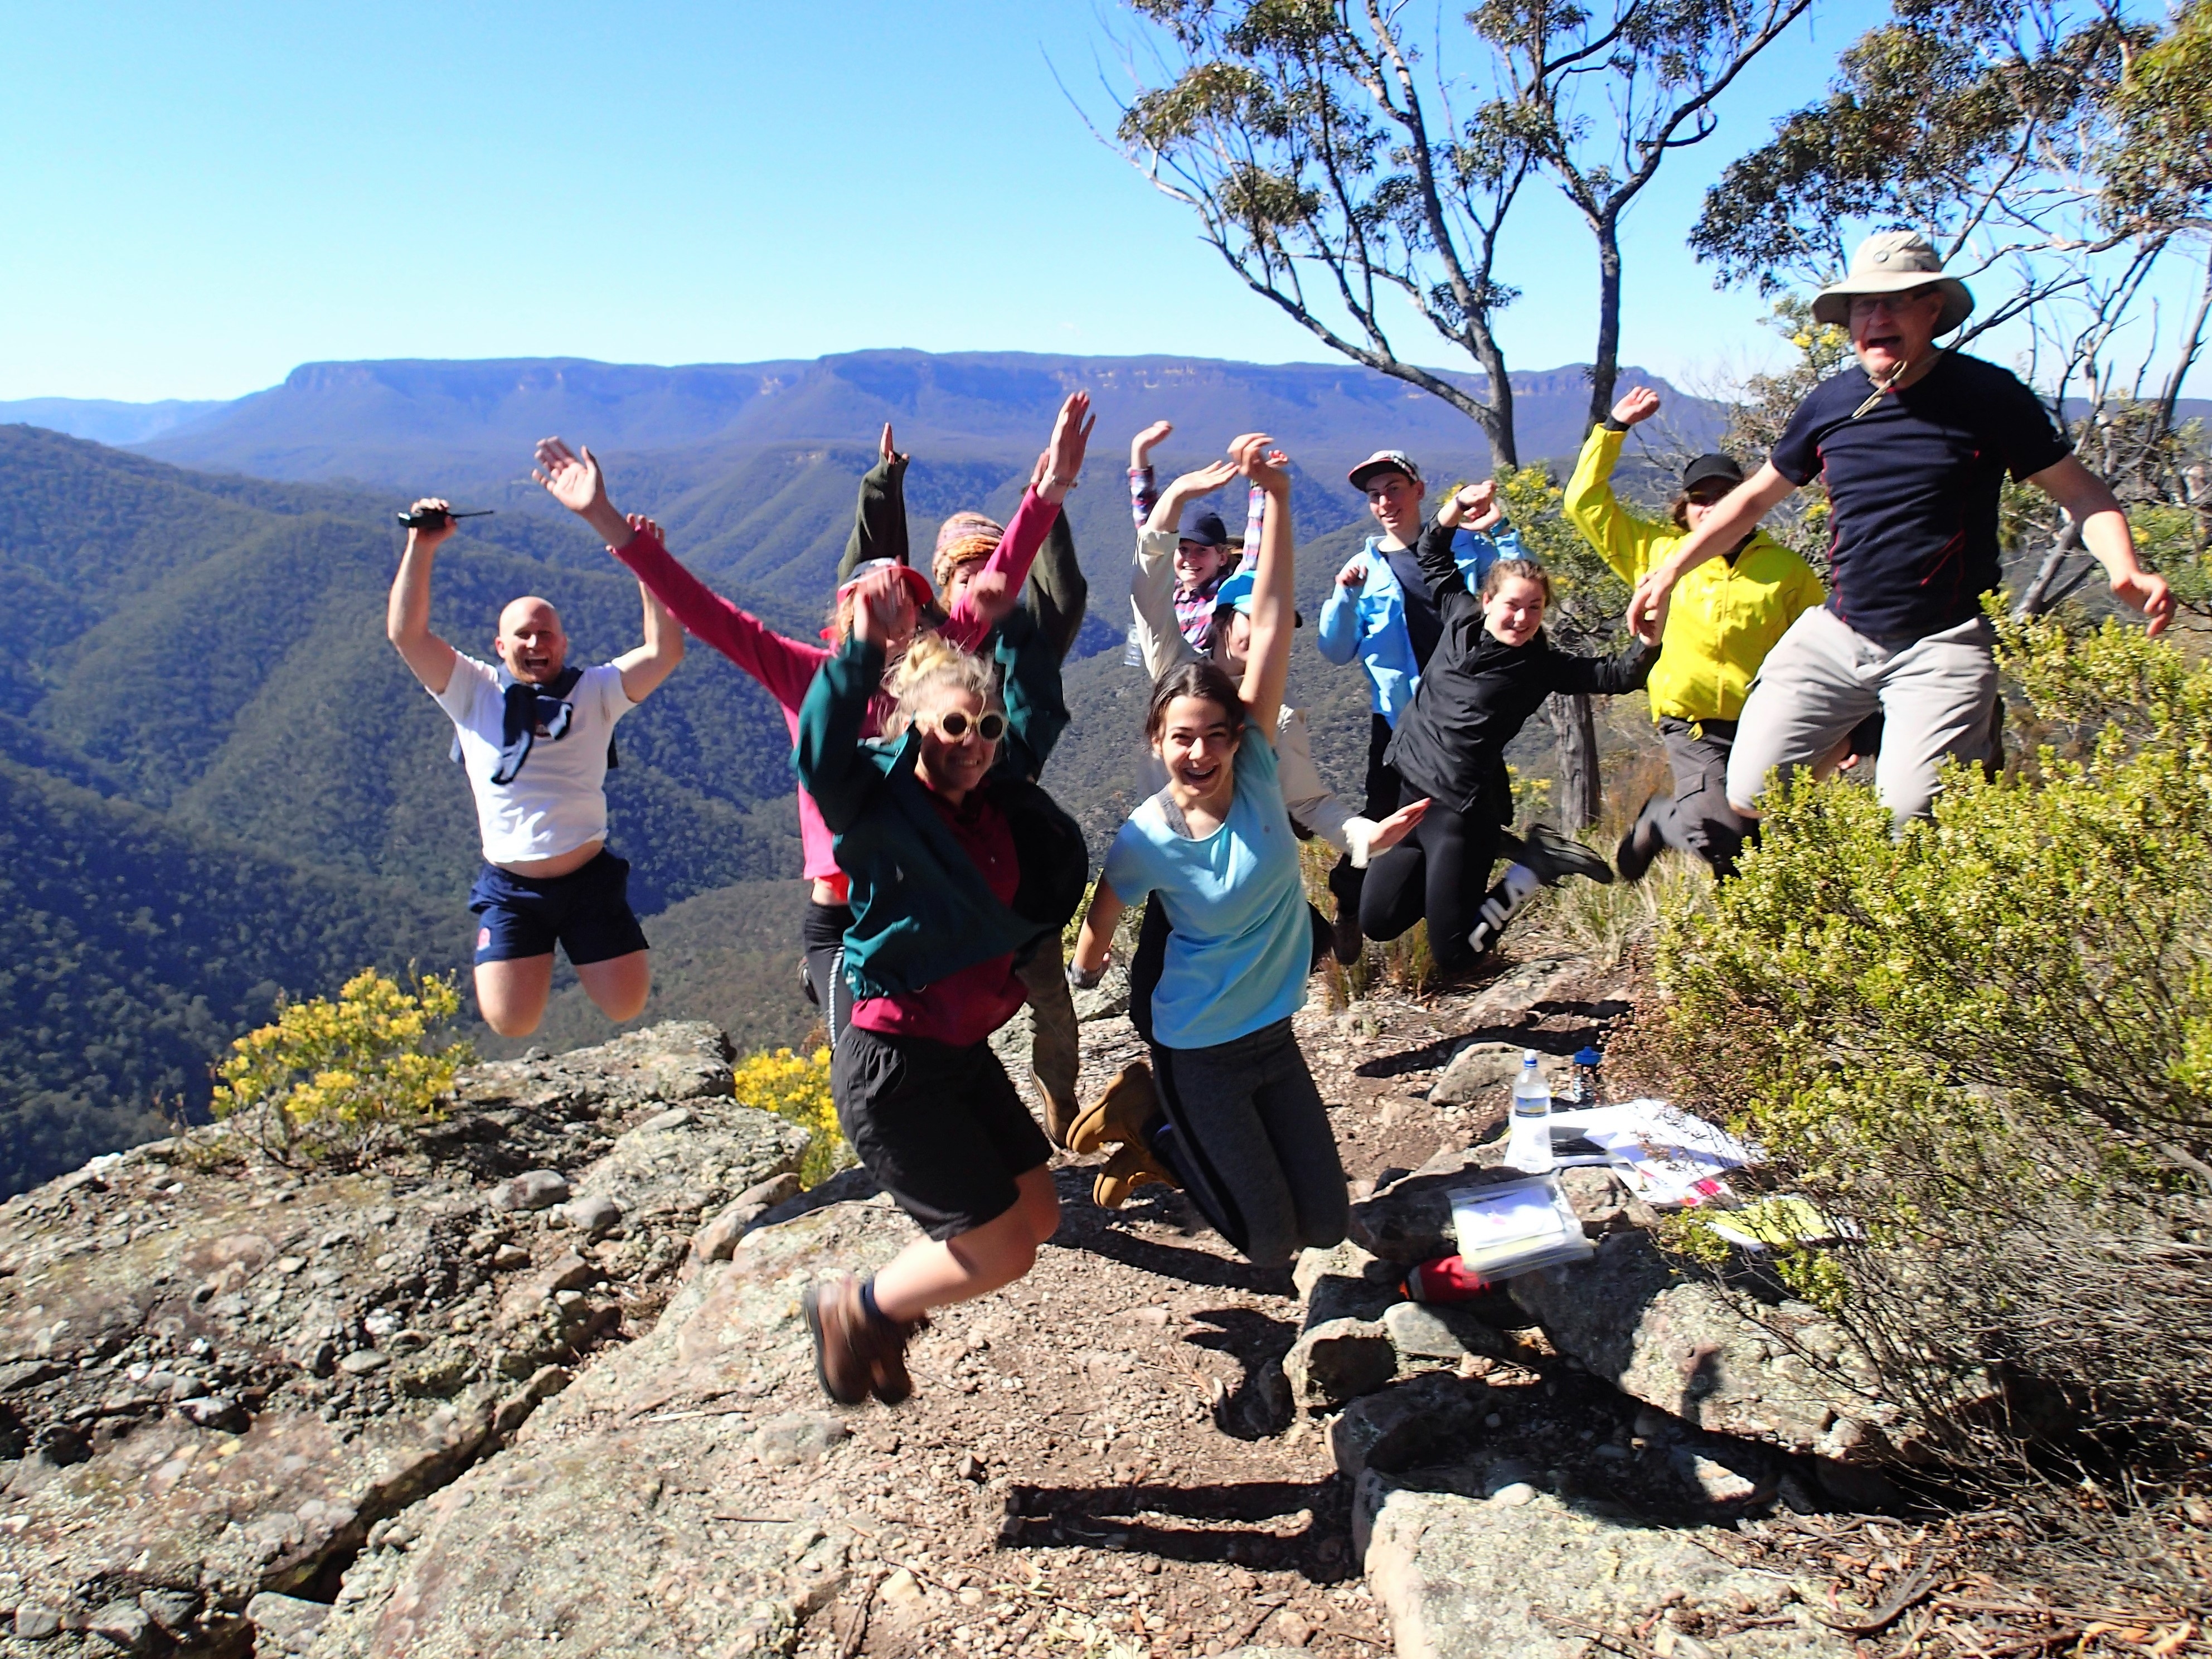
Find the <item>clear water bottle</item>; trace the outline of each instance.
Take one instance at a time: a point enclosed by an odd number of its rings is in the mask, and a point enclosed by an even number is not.
[[[1550,1136],[1550,1092],[1534,1050],[1524,1050],[1521,1073],[1514,1084],[1509,1137],[1505,1162],[1508,1167],[1528,1174],[1547,1174],[1554,1166]]]
[[[1595,1047],[1584,1047],[1572,1055],[1572,1090],[1578,1104],[1595,1106],[1601,1102],[1599,1072],[1602,1059],[1601,1052]]]

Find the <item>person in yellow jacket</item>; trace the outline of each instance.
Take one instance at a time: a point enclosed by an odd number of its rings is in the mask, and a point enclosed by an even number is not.
[[[1639,879],[1663,846],[1673,846],[1704,859],[1719,878],[1732,874],[1749,826],[1729,807],[1725,777],[1738,718],[1759,664],[1802,611],[1825,601],[1826,587],[1805,561],[1761,531],[1754,531],[1725,554],[1684,575],[1665,624],[1663,651],[1645,689],[1673,769],[1674,793],[1651,796],[1617,849],[1614,864],[1624,878]],[[1635,388],[1625,393],[1587,440],[1564,496],[1564,514],[1620,576],[1633,586],[1665,558],[1742,479],[1741,467],[1724,453],[1701,454],[1686,466],[1669,523],[1641,519],[1622,507],[1609,483],[1628,429],[1657,412],[1662,399],[1651,388]]]

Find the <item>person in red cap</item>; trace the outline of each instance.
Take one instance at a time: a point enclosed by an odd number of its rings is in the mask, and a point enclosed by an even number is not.
[[[1743,708],[1726,774],[1729,806],[1751,820],[1771,775],[1823,763],[1869,715],[1884,716],[1875,787],[1899,827],[1931,812],[1944,760],[1986,758],[1998,689],[1993,631],[1980,603],[2000,580],[1999,497],[2006,475],[2033,484],[2061,505],[2108,574],[2113,596],[2144,613],[2154,635],[2170,620],[2175,600],[2165,580],[2139,565],[2125,514],[2109,488],[2082,465],[2036,394],[2004,368],[1935,343],[1965,322],[1974,301],[1922,235],[1889,230],[1869,237],[1855,252],[1848,275],[1815,296],[1814,320],[1848,328],[1855,361],[1808,393],[1765,463],[1644,577],[1630,603],[1630,623],[1662,623],[1684,576],[1741,541],[1771,507],[1817,476],[1827,488],[1832,529],[1828,604],[1803,611],[1763,662]]]
[[[785,637],[708,587],[669,553],[657,526],[648,520],[627,520],[611,505],[603,471],[586,447],[574,454],[556,437],[538,446],[538,461],[550,491],[600,534],[613,552],[690,632],[736,663],[775,698],[795,743],[800,708],[817,671],[834,653],[823,643]],[[825,638],[839,643],[850,636],[855,593],[871,569],[892,567],[908,604],[894,612],[878,641],[894,668],[922,621],[941,615],[937,631],[963,651],[979,647],[1012,607],[1079,468],[1089,400],[1080,392],[1068,398],[1057,416],[1042,483],[1027,492],[983,570],[945,612],[938,612],[927,577],[894,560],[876,561],[841,585]],[[836,864],[831,833],[810,795],[801,787],[798,802],[805,875],[813,886],[802,933],[807,981],[834,1044],[849,1014],[850,994],[842,964],[843,940],[852,921],[846,878]],[[896,701],[885,691],[874,704],[869,735],[879,731]]]
[[[1443,634],[1443,623],[1416,556],[1424,529],[1425,481],[1415,460],[1401,450],[1380,450],[1350,470],[1349,481],[1363,493],[1381,530],[1341,568],[1321,612],[1316,642],[1324,659],[1341,665],[1358,659],[1370,684],[1370,727],[1363,816],[1376,822],[1389,817],[1401,805],[1402,785],[1384,757],[1401,715],[1411,702],[1420,676]],[[1494,505],[1478,519],[1462,524],[1451,539],[1453,555],[1471,590],[1498,559],[1523,556],[1517,534]],[[1358,956],[1360,895],[1365,872],[1347,854],[1333,867],[1328,881],[1337,902],[1334,947],[1340,961],[1348,963]]]

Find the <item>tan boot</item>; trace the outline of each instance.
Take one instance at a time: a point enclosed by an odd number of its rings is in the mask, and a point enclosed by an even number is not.
[[[1124,1206],[1138,1188],[1149,1184],[1161,1184],[1180,1191],[1182,1183],[1159,1164],[1140,1138],[1124,1144],[1113,1154],[1094,1180],[1093,1203],[1102,1209],[1119,1209]]]
[[[1111,1144],[1139,1144],[1145,1127],[1160,1115],[1157,1088],[1148,1064],[1141,1060],[1126,1066],[1093,1104],[1078,1117],[1068,1133],[1067,1149],[1079,1154],[1094,1152]]]
[[[869,1398],[875,1382],[873,1356],[866,1338],[869,1323],[860,1299],[858,1281],[850,1274],[842,1274],[831,1281],[810,1284],[802,1294],[802,1309],[814,1344],[817,1378],[825,1393],[836,1403],[848,1406],[861,1405]]]

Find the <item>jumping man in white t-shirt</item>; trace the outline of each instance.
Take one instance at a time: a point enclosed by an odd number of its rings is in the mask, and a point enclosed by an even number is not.
[[[387,605],[387,636],[455,726],[459,749],[477,807],[485,866],[471,890],[471,909],[479,916],[473,977],[481,1017],[500,1036],[521,1036],[537,1029],[550,994],[555,944],[565,949],[588,996],[613,1021],[629,1020],[642,1011],[651,984],[647,941],[625,896],[629,864],[607,851],[605,781],[614,723],[665,681],[684,654],[683,629],[649,592],[644,592],[644,644],[605,665],[566,672],[567,638],[553,605],[535,595],[514,599],[501,612],[494,646],[501,667],[459,653],[428,629],[432,554],[453,530],[450,517],[411,531]],[[415,508],[447,511],[444,501],[427,498]]]

